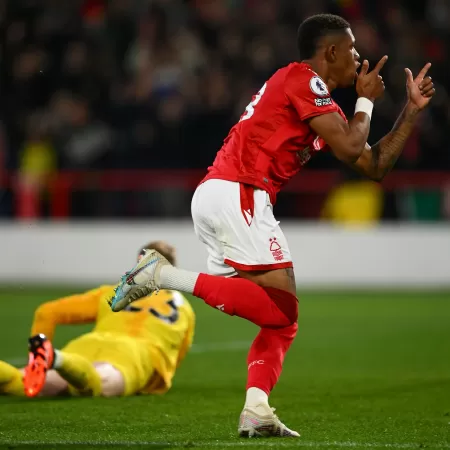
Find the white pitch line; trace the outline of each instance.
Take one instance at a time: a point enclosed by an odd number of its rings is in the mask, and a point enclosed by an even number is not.
[[[215,342],[200,344],[193,344],[189,353],[196,354],[200,354],[218,352],[230,352],[235,351],[246,350],[250,348],[251,342],[249,341],[231,341],[227,342]],[[4,361],[12,365],[17,366],[25,365],[27,363],[27,359],[24,357],[13,357]]]
[[[433,443],[371,443],[346,441],[342,442],[336,441],[322,442],[295,440],[280,440],[273,438],[269,440],[254,439],[243,441],[229,442],[221,442],[217,441],[209,442],[197,442],[193,441],[179,442],[152,442],[140,441],[122,442],[108,441],[102,442],[84,441],[56,441],[52,442],[30,441],[11,441],[0,443],[8,445],[36,445],[59,446],[64,445],[71,446],[75,445],[92,447],[103,446],[116,447],[114,446],[127,447],[131,447],[148,446],[174,448],[178,447],[183,448],[203,447],[207,448],[214,447],[253,447],[255,446],[274,447],[278,448],[283,447],[316,448],[324,449],[329,448],[356,448],[409,450],[412,449],[431,448],[435,450],[439,450],[450,449],[450,443],[437,444]]]

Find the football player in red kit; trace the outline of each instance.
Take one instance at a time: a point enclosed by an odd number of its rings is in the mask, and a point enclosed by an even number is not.
[[[247,107],[239,122],[231,130],[208,173],[195,192],[192,202],[192,215],[196,233],[208,250],[208,274],[194,273],[173,267],[157,251],[151,251],[124,277],[110,302],[113,311],[121,310],[129,303],[158,289],[171,289],[192,293],[209,305],[227,314],[242,317],[259,326],[260,330],[249,351],[246,401],[239,420],[238,431],[241,436],[300,436],[283,424],[269,407],[268,397],[280,375],[284,358],[297,332],[298,303],[291,255],[286,240],[272,211],[278,191],[318,152],[330,149],[337,158],[374,180],[381,180],[390,170],[399,156],[422,110],[429,104],[435,90],[430,77],[426,76],[430,64],[426,65],[414,79],[410,69],[405,69],[407,102],[391,132],[371,147],[367,144],[374,101],[383,94],[384,86],[380,72],[387,59],[385,55],[371,72],[365,59],[361,65],[349,23],[340,17],[332,15],[315,15],[306,20],[299,26],[298,43],[301,62],[294,62],[276,72],[263,86]],[[339,107],[329,95],[336,87],[351,87],[354,83],[358,96],[354,116],[348,121]]]

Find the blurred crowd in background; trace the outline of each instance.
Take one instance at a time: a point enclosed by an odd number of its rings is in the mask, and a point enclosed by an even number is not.
[[[40,180],[62,170],[207,168],[230,128],[239,118],[252,96],[275,70],[297,58],[296,31],[300,22],[309,15],[325,12],[341,14],[351,22],[360,55],[374,64],[384,54],[391,56],[383,71],[387,93],[377,104],[373,115],[370,142],[374,142],[389,130],[405,102],[405,66],[416,72],[428,61],[432,61],[431,75],[438,91],[430,109],[425,112],[397,167],[412,170],[450,170],[450,144],[447,137],[450,115],[448,64],[447,59],[450,41],[450,2],[446,0],[394,0],[384,1],[362,0],[10,0],[1,3],[0,15],[4,41],[1,57],[0,147],[0,171],[11,171]],[[356,93],[351,89],[332,94],[347,114],[353,114]],[[323,155],[310,162],[311,170],[341,167],[330,155]],[[5,202],[0,215],[14,215],[14,201]],[[120,206],[120,195],[110,202]],[[84,215],[94,214],[95,208],[91,207]],[[443,208],[441,198],[439,209],[441,216]]]

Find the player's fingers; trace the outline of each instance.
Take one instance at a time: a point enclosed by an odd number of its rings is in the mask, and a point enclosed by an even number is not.
[[[374,72],[378,74],[381,70],[385,64],[388,59],[388,56],[386,55],[384,56],[383,56],[379,62],[378,62],[373,71]]]
[[[433,85],[433,83],[431,79],[431,77],[427,77],[419,84],[419,88],[422,89],[428,88],[428,87]]]
[[[361,66],[360,75],[361,76],[363,76],[367,74],[369,68],[369,64],[368,60],[364,60]]]
[[[431,63],[427,63],[422,69],[417,76],[415,80],[421,82],[425,77],[427,73],[431,66]]]
[[[412,73],[410,69],[409,68],[405,68],[405,71],[407,79],[407,83],[410,83],[414,81]]]
[[[434,87],[430,87],[430,88],[421,92],[422,96],[426,97],[430,97],[434,95],[435,91],[435,89]]]
[[[421,95],[426,96],[430,90],[431,91],[434,87],[434,85],[430,77],[427,77],[419,86],[419,88]]]

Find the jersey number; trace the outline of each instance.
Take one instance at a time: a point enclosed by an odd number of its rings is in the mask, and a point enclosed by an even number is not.
[[[255,107],[259,102],[266,89],[266,82],[259,91],[255,97],[247,106],[243,115],[241,116],[240,121],[247,120],[251,118],[254,113],[254,109]]]
[[[168,324],[174,324],[179,318],[179,311],[178,307],[181,306],[181,302],[174,299],[169,299],[166,303],[171,309],[167,315],[160,312],[153,308],[148,308],[148,312],[164,322]],[[143,310],[143,308],[136,306],[131,305],[127,305],[124,309],[124,311],[131,312],[139,312]]]

